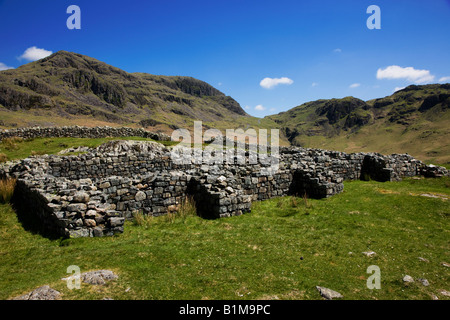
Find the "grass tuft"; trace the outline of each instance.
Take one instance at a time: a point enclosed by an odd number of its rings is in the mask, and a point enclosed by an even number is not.
[[[24,140],[23,138],[19,137],[11,137],[9,138],[4,138],[1,143],[3,148],[9,151],[16,150],[20,149],[19,148],[19,144],[23,142]]]
[[[185,221],[187,219],[185,218],[196,216],[197,214],[195,203],[195,202],[192,196],[187,196],[180,205],[176,206],[165,215],[164,216],[164,220],[169,223],[173,223],[177,220]]]
[[[153,223],[155,218],[151,215],[145,214],[141,211],[138,211],[133,214],[134,221],[133,219],[133,221],[135,226],[142,226],[146,228],[150,227]]]
[[[6,179],[1,179],[0,182],[0,203],[4,204],[9,203],[13,195],[16,182],[16,179],[10,178]]]
[[[181,204],[170,209],[168,213],[158,217],[151,215],[145,214],[141,211],[137,211],[133,216],[135,225],[140,226],[147,228],[159,222],[167,223],[171,224],[177,221],[185,222],[188,217],[193,217],[197,215],[196,207],[195,202],[192,196],[187,196]]]

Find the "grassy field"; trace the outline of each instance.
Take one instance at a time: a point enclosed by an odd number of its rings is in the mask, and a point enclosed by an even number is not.
[[[449,268],[441,264],[450,262],[449,251],[450,178],[435,179],[407,179],[401,182],[384,183],[355,181],[345,183],[344,192],[328,199],[316,200],[286,197],[253,203],[252,212],[242,216],[215,220],[204,220],[196,216],[178,217],[171,219],[163,217],[149,219],[142,223],[126,222],[124,233],[115,237],[50,240],[24,229],[10,205],[0,204],[0,299],[9,299],[46,284],[62,292],[62,299],[101,299],[105,297],[119,299],[322,299],[314,286],[320,285],[338,291],[347,299],[431,299],[433,295],[443,300],[450,299],[439,292],[443,290],[450,291]],[[103,287],[83,284],[80,290],[69,290],[62,279],[69,265],[78,265],[82,272],[100,269],[111,269],[119,275],[119,279]],[[368,277],[367,268],[372,265],[380,266],[381,274],[381,289],[367,289],[366,282]],[[412,276],[416,281],[406,286],[401,279],[406,275]],[[370,250],[376,252],[376,256],[368,257],[361,253]],[[426,278],[431,285],[423,286],[417,278]],[[423,194],[438,195],[434,199]]]

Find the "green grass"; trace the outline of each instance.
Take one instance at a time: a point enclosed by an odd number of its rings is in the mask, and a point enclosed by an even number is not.
[[[19,141],[14,142],[15,146],[12,146],[8,140],[0,142],[0,152],[7,156],[7,160],[23,159],[32,155],[55,154],[62,150],[73,147],[84,146],[94,148],[110,140],[128,140],[151,141],[155,140],[138,137],[115,137],[113,138],[99,138],[95,139],[87,138],[38,138]],[[170,146],[176,144],[176,142],[168,141],[157,141],[167,146]]]
[[[346,182],[344,192],[331,198],[319,200],[286,197],[253,203],[252,212],[242,216],[215,220],[206,220],[190,215],[168,219],[163,217],[152,218],[150,223],[126,222],[124,233],[115,237],[53,240],[26,231],[9,205],[0,205],[0,299],[7,299],[22,294],[42,285],[47,284],[62,292],[64,299],[101,299],[106,296],[115,299],[322,299],[314,286],[324,286],[342,293],[345,299],[431,299],[432,294],[446,300],[439,290],[449,290],[449,269],[440,263],[449,261],[449,222],[450,208],[447,200],[419,196],[424,193],[450,196],[450,178],[416,180],[410,179],[395,183],[363,182]],[[81,290],[69,290],[60,279],[67,275],[66,270],[69,265],[78,265],[82,272],[97,269],[111,269],[119,274],[119,279],[103,288],[83,284]],[[381,290],[371,290],[366,287],[367,269],[372,264],[381,268]],[[406,273],[414,278],[426,278],[431,284],[427,287],[416,282],[406,287],[401,280]],[[378,255],[370,258],[361,253],[372,249]],[[419,256],[428,259],[429,263],[420,261]]]

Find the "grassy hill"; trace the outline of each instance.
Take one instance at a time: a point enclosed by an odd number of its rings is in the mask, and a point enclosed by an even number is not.
[[[340,99],[319,100],[306,103],[284,112],[266,118],[275,121],[280,127],[292,144],[307,147],[313,147],[350,152],[379,152],[384,154],[397,153],[408,153],[423,161],[434,162],[445,164],[450,162],[450,84],[433,84],[420,86],[410,86],[387,97],[368,101],[363,101],[353,97],[347,97]]]

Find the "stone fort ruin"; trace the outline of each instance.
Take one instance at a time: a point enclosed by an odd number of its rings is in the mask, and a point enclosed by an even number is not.
[[[157,216],[176,211],[179,205],[190,195],[195,201],[198,215],[207,219],[212,219],[240,215],[251,211],[251,202],[289,195],[306,195],[311,198],[324,198],[342,192],[344,180],[369,179],[380,181],[394,181],[406,177],[421,175],[428,177],[438,177],[450,174],[445,168],[425,164],[406,154],[394,154],[387,156],[375,153],[351,153],[294,147],[281,147],[279,151],[279,166],[276,172],[265,171],[262,164],[247,164],[229,163],[210,165],[192,163],[178,164],[172,161],[170,150],[161,144],[153,142],[114,140],[78,155],[51,155],[37,156],[0,165],[0,178],[15,177],[17,181],[12,202],[16,212],[37,217],[47,231],[62,237],[91,237],[106,236],[123,232],[124,220],[132,218],[136,212]],[[0,131],[0,139],[15,136],[27,138],[68,136],[96,138],[110,136],[114,137],[131,136],[149,137],[159,140],[170,140],[169,136],[147,132],[143,129],[111,128],[62,127],[58,128],[31,128]]]

